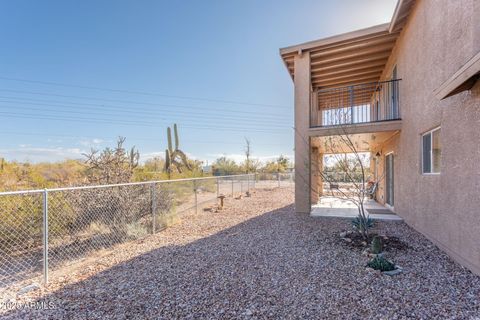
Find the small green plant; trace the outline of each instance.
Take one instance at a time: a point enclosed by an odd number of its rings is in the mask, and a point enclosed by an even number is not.
[[[358,216],[352,220],[352,224],[353,226],[359,233],[364,234],[368,234],[368,230],[374,226],[374,220],[369,217],[365,219],[363,219]]]
[[[382,252],[383,250],[383,242],[381,237],[379,236],[374,236],[371,243],[371,253],[376,254],[378,254]]]
[[[395,270],[395,264],[391,262],[382,256],[376,256],[371,260],[367,263],[367,267],[384,272],[385,271],[391,271]]]

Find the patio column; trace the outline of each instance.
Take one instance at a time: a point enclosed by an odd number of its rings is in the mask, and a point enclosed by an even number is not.
[[[310,139],[308,135],[308,131],[310,122],[310,103],[311,93],[310,70],[310,56],[309,52],[299,52],[294,58],[294,85],[295,83],[294,96],[295,109],[294,116],[295,130],[294,134],[295,152],[295,173],[296,177],[295,186],[295,209],[297,213],[310,213],[311,208],[310,197],[311,199],[310,188],[311,184],[310,169]]]
[[[323,179],[321,174],[319,174],[318,177],[317,181],[318,185],[318,192],[320,198],[323,194]],[[318,156],[318,163],[319,173],[323,171],[323,159],[324,155],[323,153],[319,153]]]
[[[310,172],[311,176],[311,183],[310,200],[313,205],[317,202],[318,202],[319,194],[319,188],[318,180],[319,176],[318,155],[318,148],[314,146],[311,150],[311,168]]]
[[[318,147],[313,147],[311,157],[311,181],[312,185],[311,190],[311,203],[314,204],[318,202],[323,193],[323,182],[321,174],[323,170],[323,153],[320,153]]]

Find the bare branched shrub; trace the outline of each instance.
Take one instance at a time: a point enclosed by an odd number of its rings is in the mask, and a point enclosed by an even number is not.
[[[364,239],[369,239],[369,230],[372,224],[369,215],[364,206],[365,200],[369,197],[368,179],[369,169],[365,167],[365,162],[366,158],[363,152],[359,151],[369,148],[369,143],[366,141],[356,141],[351,134],[348,134],[344,125],[338,125],[342,132],[334,136],[325,137],[323,148],[327,154],[331,154],[335,159],[338,172],[342,174],[345,183],[351,185],[350,190],[346,191],[339,187],[338,182],[335,176],[323,170],[318,163],[313,163],[309,166],[309,170],[314,174],[321,177],[323,182],[325,182],[331,186],[331,195],[339,199],[349,201],[357,207],[358,211],[358,215],[355,221],[356,229]],[[348,161],[342,156],[345,154],[350,154],[353,156]],[[306,183],[309,177],[303,177],[297,173],[297,175]],[[307,139],[303,137],[303,141],[309,146],[311,146]],[[316,188],[311,188],[311,190],[318,195]],[[382,179],[384,175],[382,174],[378,179]],[[376,181],[377,185],[380,182]]]
[[[122,146],[127,138],[119,137],[115,148],[106,148],[101,152],[92,149],[90,153],[84,155],[86,156],[87,172],[87,179],[92,184],[115,184],[129,182],[133,176],[134,170],[139,165],[139,151],[132,147],[129,152]]]
[[[107,230],[113,236],[108,239],[120,242],[130,237],[132,228],[137,230],[136,234],[142,234],[138,231],[141,227],[145,230],[152,230],[152,211],[154,207],[158,213],[170,212],[172,207],[172,196],[168,190],[163,190],[158,186],[153,186],[149,184],[141,185],[128,185],[100,188],[73,190],[62,195],[61,201],[68,204],[69,212],[68,216],[70,221],[60,233],[67,231],[69,235],[79,238],[87,236],[93,225],[95,230]],[[127,151],[124,147],[125,138],[120,137],[115,148],[106,148],[101,152],[94,150],[86,154],[87,176],[89,182],[94,185],[127,183],[131,181],[135,169],[139,162],[139,152],[134,147]]]

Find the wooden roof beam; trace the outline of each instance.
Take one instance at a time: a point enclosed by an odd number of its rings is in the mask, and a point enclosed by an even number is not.
[[[354,78],[362,76],[369,76],[373,77],[380,76],[382,72],[383,68],[382,69],[373,71],[364,72],[353,74],[348,74],[339,76],[331,77],[324,77],[320,76],[316,77],[312,77],[312,81],[314,81],[318,79],[320,81],[327,81],[341,80],[345,79]]]
[[[361,50],[363,49],[385,44],[389,44],[393,47],[398,36],[397,34],[390,34],[388,35],[361,42],[353,44],[347,44],[330,49],[325,49],[323,48],[317,51],[312,51],[311,55],[311,59],[314,59],[346,52],[357,50]]]
[[[367,77],[360,77],[342,81],[312,81],[312,86],[320,88],[324,88],[329,87],[347,85],[356,85],[364,83],[375,82],[379,80],[379,77],[371,77],[365,76]]]
[[[312,60],[311,65],[312,67],[324,65],[327,65],[334,62],[348,60],[348,59],[357,58],[368,56],[375,54],[384,54],[387,56],[389,56],[393,47],[394,46],[388,45],[389,46],[382,45],[384,46],[379,46],[371,48],[367,50],[359,50],[349,54],[345,55],[330,57],[332,58],[327,58]]]
[[[369,63],[365,63],[361,65],[355,65],[344,67],[336,68],[329,70],[328,69],[325,73],[324,71],[313,70],[312,73],[313,74],[321,76],[327,76],[346,73],[348,72],[361,71],[372,68],[384,68],[385,66],[385,59],[383,59],[379,60],[373,61]]]
[[[336,49],[355,45],[369,42],[370,41],[374,41],[378,39],[382,39],[391,35],[390,33],[386,32],[378,32],[380,33],[376,33],[357,38],[348,40],[349,41],[344,41],[323,46],[317,48],[313,48],[309,50],[312,52],[317,52],[327,50],[332,50]],[[398,36],[398,33],[395,34]]]
[[[334,36],[318,40],[316,40],[296,45],[283,48],[280,49],[280,53],[282,56],[291,53],[297,52],[300,50],[310,50],[319,47],[326,46],[332,44],[339,44],[339,42],[345,42],[354,40],[361,37],[367,36],[371,36],[377,33],[388,33],[389,23],[379,25],[363,29]]]
[[[351,74],[355,75],[371,71],[375,71],[382,72],[384,68],[384,64],[379,64],[381,65],[373,66],[369,66],[365,67],[361,66],[353,67],[345,69],[335,70],[337,71],[323,72],[321,73],[317,72],[311,76],[313,77],[311,78],[320,78],[325,77],[323,78],[338,76],[347,74]]]
[[[328,71],[344,67],[348,67],[357,65],[360,66],[374,61],[383,60],[385,64],[388,59],[390,52],[381,53],[375,54],[362,58],[354,58],[346,59],[338,63],[331,63],[327,65],[323,66],[317,66],[311,69],[312,73],[317,72]]]

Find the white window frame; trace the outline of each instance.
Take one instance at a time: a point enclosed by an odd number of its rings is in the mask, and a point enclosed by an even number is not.
[[[439,175],[441,174],[441,170],[438,172],[424,172],[424,152],[423,154],[424,148],[423,143],[424,143],[423,139],[425,135],[430,134],[430,170],[433,170],[433,132],[437,131],[437,130],[441,129],[441,126],[438,126],[434,128],[421,134],[421,174],[424,175]]]

